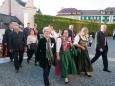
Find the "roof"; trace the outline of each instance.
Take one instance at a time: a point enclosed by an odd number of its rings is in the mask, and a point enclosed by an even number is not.
[[[25,6],[27,4],[21,0],[16,0],[20,5]]]
[[[83,16],[84,15],[100,15],[100,10],[81,10]]]
[[[62,10],[57,13],[75,13],[80,12],[82,11],[75,9],[77,8],[63,8]]]
[[[6,26],[3,22],[1,25],[0,23],[0,29],[8,29],[7,24]]]
[[[1,20],[5,23],[13,22],[17,22],[23,25],[23,24],[16,16],[12,16],[3,14],[0,13],[0,20]]]
[[[107,7],[106,9],[102,10],[78,10],[75,8],[64,8],[58,12],[57,16],[65,16],[72,15],[70,16],[77,15],[100,15],[102,11],[103,12],[108,12],[106,11],[111,12],[115,12],[115,7]]]
[[[23,23],[16,16],[5,15],[5,14],[2,14],[0,13],[0,21],[2,21],[3,22],[3,25],[1,26],[0,27],[2,27],[6,29],[6,27],[8,27],[8,23],[10,23],[10,22],[17,22],[18,24],[23,25]],[[5,25],[5,26],[4,26]]]
[[[103,10],[104,11],[115,11],[115,7],[109,7]]]

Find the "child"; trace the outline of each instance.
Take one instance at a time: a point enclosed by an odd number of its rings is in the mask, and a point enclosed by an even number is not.
[[[92,43],[93,39],[92,35],[90,35],[89,38],[89,48],[91,48]]]

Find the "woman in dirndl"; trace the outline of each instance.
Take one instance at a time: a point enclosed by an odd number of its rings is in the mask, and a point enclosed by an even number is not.
[[[93,69],[91,63],[90,58],[88,53],[87,44],[86,45],[87,41],[86,36],[88,32],[88,30],[85,26],[84,28],[82,28],[81,32],[75,37],[73,45],[75,45],[77,47],[78,55],[75,59],[76,66],[78,71],[78,73],[84,72],[86,76],[87,75],[89,77],[93,76],[92,75]]]
[[[71,40],[68,35],[68,30],[66,29],[64,30],[63,31],[63,32],[61,40],[57,40],[57,46],[58,44],[57,51],[57,59],[60,60],[61,68],[61,72],[62,70],[61,76],[65,79],[65,83],[68,83],[69,82],[68,77],[69,74],[76,75],[77,74],[77,70],[75,64],[74,59],[75,58],[71,57],[71,50],[70,52],[72,44]]]

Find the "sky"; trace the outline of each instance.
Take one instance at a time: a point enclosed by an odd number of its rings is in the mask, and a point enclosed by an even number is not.
[[[59,11],[63,8],[75,8],[79,10],[97,10],[101,9],[102,10],[108,7],[115,7],[115,0],[34,0],[34,3],[37,8],[41,8],[40,9],[43,14],[50,15],[56,15],[58,11]],[[1,2],[5,0],[0,0],[0,4],[3,3]],[[22,0],[25,1],[27,0]]]

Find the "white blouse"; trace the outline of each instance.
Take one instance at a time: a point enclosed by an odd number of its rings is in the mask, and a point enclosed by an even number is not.
[[[76,36],[74,39],[73,45],[78,44],[79,40],[80,42],[80,38],[79,34],[77,35]]]
[[[52,29],[50,36],[51,37],[56,38],[57,37],[57,33],[53,30]]]
[[[37,38],[38,37],[34,35],[33,37],[33,35],[29,35],[27,38],[27,45],[33,43],[37,43],[38,42]]]
[[[61,45],[62,41],[61,38],[57,38],[56,47],[56,52],[60,52]]]

